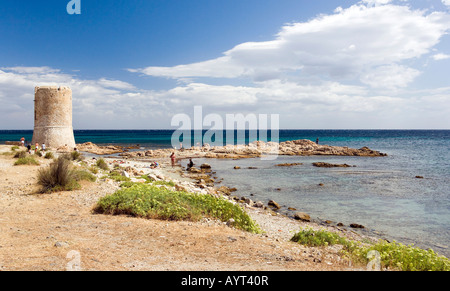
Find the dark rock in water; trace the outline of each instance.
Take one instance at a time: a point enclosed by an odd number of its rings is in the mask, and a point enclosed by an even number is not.
[[[257,167],[249,167],[246,169],[257,169]]]
[[[286,163],[282,164],[278,164],[275,166],[280,167],[288,167],[292,166],[303,165],[303,163]]]
[[[311,221],[310,215],[307,214],[302,212],[296,212],[294,215],[294,217],[295,219],[304,221],[309,222]]]
[[[340,222],[336,224],[338,225],[337,226],[341,227],[345,225],[344,224]]]
[[[364,226],[359,224],[353,223],[349,225],[351,226],[349,227],[356,228],[366,228]]]
[[[241,167],[237,166],[235,166],[234,169],[241,169]]]
[[[273,200],[270,200],[268,203],[268,205],[276,209],[280,209],[281,207],[278,203]]]
[[[319,167],[324,167],[328,168],[335,167],[353,167],[353,166],[346,164],[333,164],[322,162],[317,162],[312,164],[314,165],[312,166]]]
[[[421,176],[416,176],[415,178],[419,179],[423,179],[425,177]]]
[[[211,169],[211,166],[209,164],[205,163],[201,165],[200,168],[203,169]]]

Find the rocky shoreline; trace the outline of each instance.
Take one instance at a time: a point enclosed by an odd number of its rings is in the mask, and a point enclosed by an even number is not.
[[[177,151],[177,158],[205,158],[228,159],[251,158],[259,157],[267,155],[298,156],[354,156],[377,157],[387,156],[387,154],[365,147],[358,149],[317,144],[309,140],[295,140],[278,143],[272,142],[255,141],[247,145],[237,145],[211,146],[208,144],[201,146],[196,146],[189,148],[183,148]],[[77,145],[78,150],[100,155],[105,155],[119,153],[119,156],[126,158],[137,158],[141,157],[158,158],[163,158],[168,156],[175,150],[171,149],[163,149],[139,151],[128,151],[132,149],[140,148],[138,146],[126,148],[118,146],[98,146],[89,142]]]
[[[212,147],[207,144],[201,147],[192,147],[188,149],[174,150],[175,149],[138,150],[130,151],[130,149],[140,149],[139,145],[128,147],[110,145],[100,146],[89,142],[77,145],[77,150],[101,156],[118,154],[118,157],[112,159],[121,159],[143,163],[155,161],[165,164],[170,155],[175,152],[178,161],[171,170],[173,179],[175,179],[175,190],[190,192],[224,196],[235,202],[250,208],[257,208],[266,211],[271,215],[283,215],[288,218],[316,224],[322,226],[328,226],[362,231],[366,227],[357,223],[352,223],[347,226],[340,222],[333,222],[329,220],[311,220],[310,215],[288,206],[283,209],[275,200],[270,200],[265,204],[261,201],[254,201],[249,197],[239,197],[232,194],[238,190],[219,184],[223,181],[215,181],[214,172],[209,164],[202,164],[199,168],[193,167],[188,170],[184,170],[179,163],[179,161],[192,158],[221,159],[240,159],[261,157],[265,155],[274,155],[275,149],[277,154],[283,156],[348,156],[381,157],[387,156],[387,154],[364,147],[360,149],[324,145],[320,145],[309,140],[295,140],[278,143],[257,141],[246,145],[231,145],[219,147]],[[314,163],[314,167],[355,167],[350,165],[344,164]],[[149,174],[152,181],[169,180],[162,174]],[[301,165],[303,163],[286,163],[275,165],[279,167],[289,167]],[[129,171],[128,175],[139,174],[135,169],[128,167]],[[188,178],[182,182],[178,182],[179,178]],[[373,235],[366,231],[366,235]],[[144,174],[140,170],[139,175]]]

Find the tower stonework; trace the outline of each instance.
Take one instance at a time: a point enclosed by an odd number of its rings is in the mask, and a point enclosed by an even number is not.
[[[34,129],[32,143],[39,143],[40,145],[44,143],[47,147],[54,148],[65,146],[71,148],[75,148],[75,142],[72,124],[72,90],[68,87],[47,86],[45,87],[35,87],[35,110]]]

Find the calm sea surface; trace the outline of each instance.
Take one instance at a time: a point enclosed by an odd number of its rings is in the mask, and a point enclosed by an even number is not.
[[[358,223],[388,239],[425,248],[429,247],[450,258],[450,130],[280,130],[280,141],[301,139],[320,140],[321,144],[359,148],[365,146],[388,154],[388,157],[326,157],[322,156],[306,157],[279,156],[274,162],[257,159],[227,160],[193,160],[197,165],[206,162],[212,165],[218,179],[223,178],[223,184],[238,188],[236,195],[249,197],[255,201],[260,200],[266,203],[270,198],[287,207],[293,207],[300,211],[307,212],[314,219],[330,220],[347,224]],[[172,130],[125,131],[106,130],[90,131],[75,131],[76,143],[89,142],[100,144],[140,145],[146,148],[171,147]],[[33,131],[0,131],[0,142],[18,140],[22,137],[31,140]],[[348,168],[317,168],[312,166],[312,162],[346,163],[357,167]],[[276,167],[275,164],[299,162],[304,165],[292,167]],[[242,170],[233,170],[234,166],[240,166]],[[239,140],[235,143],[240,143],[248,141]],[[258,169],[247,169],[254,166]],[[416,178],[423,175],[423,179]]]

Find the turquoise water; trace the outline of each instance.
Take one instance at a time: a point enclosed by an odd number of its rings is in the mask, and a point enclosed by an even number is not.
[[[430,248],[450,258],[450,130],[413,131],[409,130],[280,130],[280,141],[300,139],[320,140],[321,144],[359,148],[365,146],[388,154],[388,157],[301,157],[281,156],[272,162],[259,159],[225,160],[193,160],[197,165],[206,162],[211,164],[218,178],[223,178],[223,184],[238,188],[236,195],[249,197],[255,201],[260,200],[264,202],[272,199],[285,206],[309,213],[313,219],[329,220],[346,224],[355,223],[364,225],[368,231],[375,231],[385,238],[408,244],[413,243],[422,248]],[[76,143],[89,141],[100,144],[140,145],[147,148],[170,147],[173,130],[151,131],[75,131]],[[22,136],[31,141],[32,131],[0,131],[0,143],[9,140],[19,140]],[[350,168],[317,168],[312,166],[313,162],[345,163],[357,166]],[[292,167],[276,167],[275,164],[299,162],[304,165]],[[242,170],[233,170],[234,166],[240,166]],[[249,141],[236,140],[236,144]],[[246,169],[249,167],[257,167],[257,169]],[[423,175],[423,179],[416,178]]]

